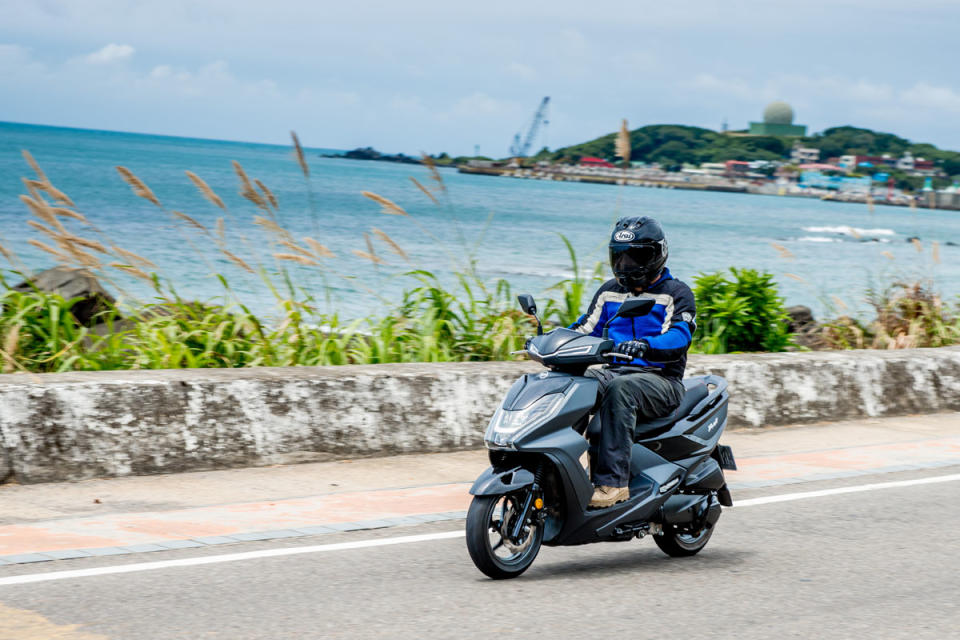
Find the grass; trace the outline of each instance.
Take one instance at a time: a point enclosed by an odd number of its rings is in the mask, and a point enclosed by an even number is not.
[[[23,179],[26,193],[20,197],[31,215],[26,222],[38,234],[28,242],[62,265],[88,270],[118,297],[87,327],[71,311],[80,302],[39,290],[15,291],[13,285],[32,276],[32,271],[0,236],[0,254],[10,265],[5,275],[0,271],[0,369],[3,373],[133,369],[333,365],[378,363],[507,360],[535,330],[535,323],[518,309],[508,281],[484,281],[477,269],[482,232],[469,244],[464,240],[442,176],[430,162],[425,182],[411,178],[428,203],[440,209],[458,241],[453,247],[441,240],[439,231],[381,194],[363,192],[383,213],[408,222],[449,257],[453,282],[419,266],[407,250],[376,226],[363,233],[356,246],[335,250],[323,243],[307,158],[293,133],[294,156],[307,189],[312,236],[298,235],[285,226],[280,202],[268,186],[233,163],[241,194],[254,210],[255,236],[245,232],[239,217],[203,178],[187,170],[185,178],[220,215],[210,227],[184,212],[168,209],[145,182],[124,166],[116,170],[132,192],[168,216],[181,235],[183,250],[193,252],[222,286],[222,295],[204,303],[183,298],[150,258],[124,248],[78,209],[68,195],[56,187],[29,153],[23,152],[36,177]],[[732,269],[733,280],[722,274],[702,274],[696,282],[702,317],[693,350],[710,353],[791,348],[790,337],[784,327],[783,303],[769,274]],[[938,346],[960,342],[960,309],[944,303],[928,286],[898,284],[871,297],[878,318],[872,323],[842,317],[822,327],[823,339],[835,348]],[[558,234],[569,255],[573,275],[548,288],[540,298],[545,324],[569,325],[579,317],[594,290],[607,277],[604,263],[583,271],[570,241]],[[365,289],[381,303],[382,314],[347,320],[339,315],[332,283],[364,288],[350,273],[346,256],[398,271],[400,297],[391,301],[378,292],[382,287]],[[230,282],[241,279],[273,299],[276,311],[268,317],[255,315]],[[140,299],[125,289],[132,277],[149,285],[150,299]],[[214,265],[226,259],[232,270],[223,274]],[[311,293],[321,281],[322,301]]]

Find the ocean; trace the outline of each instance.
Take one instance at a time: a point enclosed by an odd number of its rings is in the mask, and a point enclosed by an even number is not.
[[[422,166],[321,157],[334,150],[306,147],[313,200],[289,146],[283,146],[6,123],[0,122],[0,240],[36,271],[53,265],[53,258],[26,242],[42,236],[27,226],[28,212],[17,196],[26,192],[20,177],[34,177],[20,150],[29,150],[54,184],[73,198],[79,210],[120,246],[153,260],[183,298],[205,300],[224,293],[213,272],[225,273],[243,302],[264,313],[274,305],[268,289],[216,252],[213,241],[174,223],[169,214],[131,192],[113,167],[126,165],[150,187],[167,210],[183,211],[212,229],[222,212],[202,198],[183,172],[190,169],[204,179],[227,203],[226,227],[230,249],[251,263],[281,249],[271,249],[265,232],[251,222],[261,212],[239,195],[239,182],[230,163],[235,160],[277,195],[280,222],[298,237],[311,235],[337,253],[325,270],[294,266],[298,282],[327,309],[349,318],[375,312],[399,300],[401,290],[414,285],[407,271],[423,268],[449,284],[457,267],[471,261],[484,281],[508,280],[514,291],[540,294],[573,271],[561,234],[574,245],[582,272],[589,274],[605,259],[607,238],[614,220],[621,215],[649,215],[661,220],[669,239],[671,272],[689,283],[699,273],[745,266],[773,273],[788,304],[806,304],[818,314],[863,311],[865,290],[899,280],[929,279],[949,299],[960,293],[960,213],[919,209],[824,202],[815,199],[611,186],[467,175],[440,168],[446,190],[434,204],[409,178],[434,188],[429,172]],[[410,217],[381,214],[379,205],[361,194],[371,191],[400,204]],[[150,287],[138,280],[119,277],[120,286],[132,296],[150,299]],[[352,251],[367,251],[366,233],[385,265],[375,265]],[[409,260],[395,254],[372,230],[385,232],[408,254]],[[939,242],[939,261],[934,259],[932,242]],[[914,236],[922,242],[921,252],[908,240]]]

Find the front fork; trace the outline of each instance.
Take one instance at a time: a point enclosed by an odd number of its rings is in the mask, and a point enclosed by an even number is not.
[[[534,475],[534,482],[530,487],[524,498],[521,510],[509,534],[511,539],[515,541],[519,539],[525,525],[532,524],[535,517],[541,525],[545,514],[542,492],[543,480],[545,469],[544,461],[540,460]],[[530,510],[533,510],[532,518]]]

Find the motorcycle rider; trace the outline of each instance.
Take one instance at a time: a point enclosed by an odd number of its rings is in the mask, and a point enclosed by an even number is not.
[[[616,344],[615,352],[630,356],[629,360],[620,358],[600,369],[591,369],[585,374],[599,379],[602,391],[598,411],[601,427],[592,479],[595,490],[589,505],[592,509],[608,507],[629,498],[630,461],[632,444],[644,430],[644,422],[668,415],[680,405],[684,394],[683,377],[687,353],[695,328],[696,307],[693,293],[687,285],[672,276],[666,266],[668,247],[661,225],[651,217],[622,217],[614,227],[609,245],[610,262],[614,277],[599,288],[586,312],[569,329],[600,337],[607,321],[616,314],[622,302],[633,297],[652,298],[656,303],[646,316],[616,318],[609,324],[608,335]]]

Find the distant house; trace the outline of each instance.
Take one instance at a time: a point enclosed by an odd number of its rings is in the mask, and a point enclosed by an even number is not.
[[[614,168],[614,165],[605,159],[594,157],[582,157],[579,161],[579,166],[591,167]]]
[[[725,162],[725,174],[729,177],[745,177],[750,170],[750,163],[745,161],[729,160]]]
[[[805,148],[797,145],[793,147],[791,154],[791,163],[799,165],[803,164],[816,163],[820,161],[820,150],[815,148]]]

